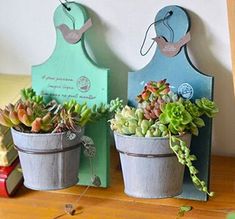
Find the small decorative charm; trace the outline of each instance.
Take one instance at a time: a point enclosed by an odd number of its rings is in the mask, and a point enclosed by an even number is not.
[[[87,148],[88,144],[90,146],[94,146],[94,142],[93,141],[90,137],[86,136],[83,136],[81,139],[82,142],[85,148]]]
[[[90,146],[86,148],[85,147],[84,154],[85,156],[90,158],[94,158],[96,154],[96,148],[91,146]]]
[[[94,158],[96,154],[96,148],[94,147],[94,143],[92,139],[86,136],[83,136],[81,140],[82,140],[82,143],[85,149],[84,150],[84,155],[89,158]]]
[[[156,41],[160,49],[160,50],[165,56],[170,57],[176,56],[179,52],[181,48],[191,40],[191,36],[189,31],[185,36],[182,37],[179,41],[175,43],[169,42],[166,41],[165,38],[161,37],[162,36],[158,36],[152,39],[155,41]]]
[[[70,131],[68,131],[66,136],[68,136],[66,137],[70,140],[74,140],[76,138],[76,134]]]
[[[70,216],[74,215],[76,211],[73,205],[71,204],[65,204],[65,212],[70,215],[72,215]]]
[[[97,187],[100,187],[101,183],[100,177],[95,175],[91,178],[91,180],[93,185]]]
[[[92,22],[90,18],[81,28],[77,30],[78,29],[71,30],[66,24],[62,24],[56,27],[62,32],[64,38],[67,42],[71,44],[75,44],[80,41],[81,38],[84,33],[92,26]]]

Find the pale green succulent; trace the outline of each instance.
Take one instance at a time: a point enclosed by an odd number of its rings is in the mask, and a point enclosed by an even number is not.
[[[130,106],[125,106],[122,110],[116,113],[114,118],[110,120],[112,130],[125,135],[133,135],[141,137],[161,137],[166,136],[168,135],[168,131],[166,126],[162,124],[158,123],[156,123],[152,120],[148,120],[144,119],[144,113],[142,109],[138,109],[129,107]]]
[[[207,115],[207,116],[211,118],[215,116],[215,114],[219,112],[219,111],[215,103],[212,101],[206,98],[200,98],[202,99],[198,99],[195,101],[199,109],[202,113]]]

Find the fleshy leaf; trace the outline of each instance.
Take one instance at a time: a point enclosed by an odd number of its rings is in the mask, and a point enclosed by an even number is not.
[[[204,119],[199,118],[195,118],[193,121],[199,128],[205,126],[205,124],[203,120]]]
[[[162,113],[159,118],[159,119],[162,124],[167,124],[171,121],[170,120],[167,114],[166,113]]]
[[[193,209],[192,206],[182,206],[179,208],[178,217],[183,217],[185,213],[191,211]]]

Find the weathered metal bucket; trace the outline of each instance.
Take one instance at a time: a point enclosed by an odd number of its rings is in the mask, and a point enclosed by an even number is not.
[[[77,133],[68,135],[68,132],[58,133],[41,134],[25,133],[19,132],[13,129],[11,129],[12,134],[14,143],[19,153],[19,156],[24,178],[24,185],[29,188],[35,190],[54,190],[61,189],[72,186],[78,183],[78,175],[80,158],[81,146],[80,144],[82,135],[84,134],[84,129]]]
[[[125,193],[130,196],[141,198],[164,198],[177,196],[182,193],[182,187],[184,171],[184,165],[180,164],[174,153],[170,148],[169,143],[169,138],[161,137],[144,137],[128,136],[114,133],[116,147],[120,154],[121,163],[124,181]],[[180,137],[183,140],[190,146],[191,141],[191,134],[187,134]]]

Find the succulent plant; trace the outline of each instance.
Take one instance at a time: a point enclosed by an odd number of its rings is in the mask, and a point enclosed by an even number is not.
[[[169,85],[169,83],[166,83],[166,79],[162,80],[157,82],[153,81],[148,82],[145,86],[143,91],[142,91],[140,95],[137,96],[137,102],[141,103],[145,101],[150,101],[155,100],[162,96],[167,94],[170,90]]]
[[[163,124],[168,125],[169,131],[174,134],[183,133],[185,130],[188,124],[192,121],[192,117],[189,112],[185,109],[184,105],[180,101],[178,102],[168,103],[163,105],[161,109],[162,111],[161,116],[160,114],[159,121]]]
[[[109,105],[102,104],[92,109],[88,107],[87,103],[79,104],[76,100],[71,100],[63,104],[59,104],[54,100],[48,103],[49,104],[44,103],[42,96],[37,96],[35,92],[32,88],[28,88],[21,91],[22,98],[14,105],[10,104],[3,109],[0,109],[0,124],[9,128],[13,127],[18,130],[24,132],[44,133],[57,132],[62,132],[68,130],[75,130],[79,128],[84,126],[87,122],[94,121],[108,114],[117,110],[122,107],[122,100],[117,99],[111,101]]]
[[[190,152],[190,150],[184,141],[183,141],[179,138],[175,136],[171,136],[170,134],[170,141],[169,139],[170,146],[173,151],[176,155],[178,159],[178,160],[182,165],[186,165],[188,167],[191,179],[195,186],[197,188],[201,191],[206,193],[210,196],[214,196],[214,192],[209,192],[205,182],[197,177],[197,175],[199,171],[196,169],[192,163],[193,161],[197,160],[197,157],[195,155],[191,155]]]
[[[89,108],[86,102],[85,102],[82,104],[77,103],[75,99],[74,101],[73,99],[68,102],[65,102],[64,105],[65,109],[69,110],[76,113],[80,115],[80,117],[78,121],[78,123],[80,126],[84,126],[88,121],[93,122],[91,121],[96,121],[108,115],[109,114],[119,110],[119,109],[123,107],[122,103],[124,102],[118,98],[111,100],[109,104],[100,103],[98,106],[95,103],[92,108]]]
[[[29,100],[33,102],[38,103],[38,104],[43,103],[43,96],[39,95],[36,95],[36,92],[31,88],[25,88],[21,90],[21,97],[22,101],[26,101]]]
[[[209,117],[213,117],[218,112],[218,108],[216,107],[215,103],[205,98],[197,99],[194,104],[192,101],[179,98],[178,95],[171,91],[168,84],[165,79],[158,82],[152,81],[146,84],[143,91],[137,96],[138,108],[126,106],[115,114],[114,118],[110,120],[111,125],[111,129],[121,134],[128,135],[133,135],[141,137],[164,137],[168,136],[171,149],[176,155],[180,163],[188,167],[193,182],[197,188],[211,196],[213,196],[213,192],[208,192],[205,182],[200,180],[197,176],[198,171],[191,162],[197,159],[195,155],[191,155],[189,149],[184,141],[177,137],[177,135],[181,135],[187,133],[191,133],[194,135],[198,135],[198,129],[206,125],[201,117],[204,114]]]
[[[162,137],[168,135],[167,127],[166,126],[162,124],[156,123],[155,124],[153,120],[148,120],[144,118],[144,111],[141,109],[132,108],[128,106],[125,106],[122,110],[116,113],[114,118],[108,121],[111,123],[111,129],[118,132],[118,133],[126,135],[133,135],[143,137]]]
[[[199,109],[202,113],[207,115],[209,118],[213,118],[214,117],[217,112],[218,114],[218,109],[214,102],[206,98],[203,98],[199,99],[195,101]]]
[[[139,103],[138,107],[144,109],[144,117],[147,119],[151,119],[155,120],[159,117],[162,112],[161,110],[161,106],[163,103],[174,102],[178,99],[178,95],[173,93],[174,92],[170,91],[169,85],[170,84],[166,83],[166,79],[165,79],[158,82],[150,81],[152,82],[147,83],[143,90],[141,94],[137,96],[137,100]]]

